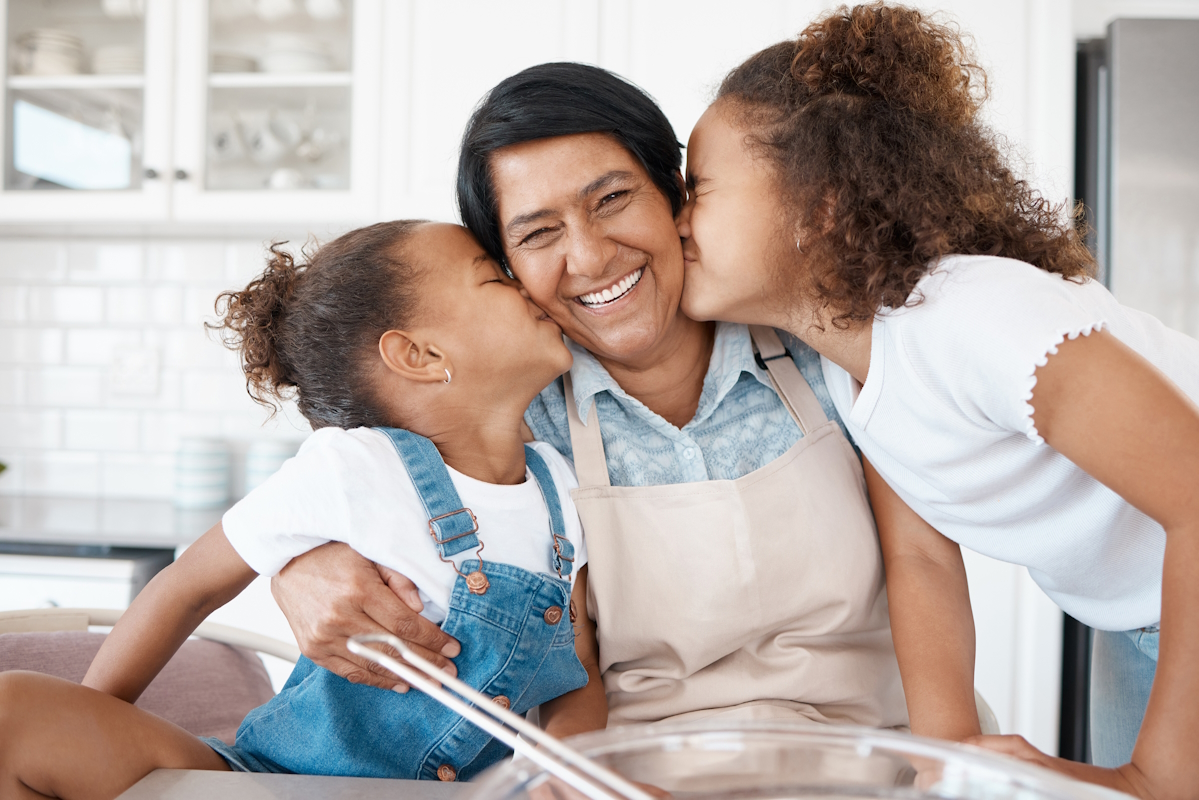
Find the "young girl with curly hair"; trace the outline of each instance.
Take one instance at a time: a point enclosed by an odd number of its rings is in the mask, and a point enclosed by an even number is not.
[[[691,136],[687,169],[689,200],[679,220],[687,271],[682,306],[690,316],[785,328],[821,353],[829,390],[864,458],[885,561],[893,633],[914,733],[977,743],[1157,800],[1194,795],[1199,775],[1199,484],[1199,343],[1118,302],[1092,275],[1093,262],[1070,218],[1011,172],[997,138],[978,120],[986,82],[956,30],[907,8],[874,4],[832,11],[791,40],[769,47],[730,72]],[[960,548],[1028,567],[1031,576],[1064,611],[1096,629],[1090,706],[1095,767],[1045,757],[1018,737],[981,737],[973,699],[974,629]]]
[[[537,393],[573,363],[558,327],[511,282],[462,226],[399,220],[352,231],[316,250],[303,265],[276,247],[268,266],[245,290],[223,294],[224,327],[238,346],[251,395],[267,404],[292,395],[315,430],[293,460],[227,512],[217,524],[141,592],[106,639],[82,684],[20,671],[0,674],[0,798],[113,798],[157,767],[443,780],[467,779],[511,752],[505,746],[420,692],[400,693],[353,683],[302,658],[278,696],[246,717],[232,743],[196,737],[132,704],[200,622],[261,574],[273,575],[291,559],[329,540],[345,542],[384,569],[401,570],[417,584],[424,615],[461,643],[454,662],[458,677],[518,714],[539,705],[542,725],[558,736],[605,727],[608,709],[598,669],[595,629],[586,612],[586,560],[580,525],[568,491],[577,485],[571,465],[548,444],[522,442],[522,415]]]

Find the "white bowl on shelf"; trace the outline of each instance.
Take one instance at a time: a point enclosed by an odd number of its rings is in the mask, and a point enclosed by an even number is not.
[[[144,54],[140,48],[127,45],[110,45],[97,48],[92,57],[92,73],[109,75],[122,74],[137,74],[144,71]]]
[[[55,29],[35,29],[21,34],[16,38],[15,65],[17,73],[28,75],[55,76],[81,74],[83,65],[83,46],[80,38],[68,32]]]
[[[229,51],[213,51],[211,55],[211,72],[216,73],[245,73],[258,71],[258,63],[253,57],[246,54]]]

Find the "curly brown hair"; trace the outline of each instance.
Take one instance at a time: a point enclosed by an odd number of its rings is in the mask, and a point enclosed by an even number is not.
[[[852,320],[868,320],[881,308],[917,304],[914,288],[938,257],[954,254],[1002,256],[1027,262],[1047,271],[1078,280],[1093,274],[1094,262],[1078,231],[1078,215],[1063,215],[1064,204],[1051,204],[1008,167],[999,138],[980,123],[977,114],[987,94],[986,76],[955,26],[935,23],[919,11],[880,2],[836,9],[812,23],[796,38],[764,49],[733,70],[720,85],[716,103],[727,102],[750,145],[764,153],[772,164],[797,229],[803,231],[804,276],[798,279],[792,264],[781,277],[785,284],[815,295],[841,328]]]
[[[249,396],[276,412],[283,400],[294,397],[300,411],[314,428],[392,425],[374,389],[379,337],[389,329],[406,327],[416,310],[416,271],[403,252],[420,221],[403,220],[381,223],[351,231],[318,248],[305,248],[301,264],[278,242],[272,244],[266,269],[242,290],[221,292],[214,305],[221,321],[205,326],[221,332],[225,345],[239,353]]]

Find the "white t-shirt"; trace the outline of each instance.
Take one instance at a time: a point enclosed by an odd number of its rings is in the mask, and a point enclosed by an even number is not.
[[[222,523],[226,537],[249,566],[261,575],[273,576],[293,558],[329,541],[343,541],[368,559],[406,575],[419,589],[426,619],[439,623],[445,619],[457,572],[441,559],[429,532],[428,518],[405,466],[386,435],[369,428],[323,428],[314,432],[280,470],[225,513]],[[552,565],[553,543],[548,511],[537,483],[527,468],[524,484],[499,486],[474,479],[446,466],[463,505],[475,512],[484,561],[510,564],[534,572],[557,575]],[[542,456],[555,480],[567,537],[576,550],[572,579],[587,558],[578,515],[569,493],[578,484],[571,464],[550,445],[536,441],[532,446]],[[452,556],[455,565],[477,557],[477,548]]]
[[[874,319],[869,370],[864,387],[828,359],[822,361],[827,384],[837,409],[865,457],[916,512],[948,538],[987,556],[1028,567],[1031,576],[1063,610],[1086,624],[1105,630],[1127,630],[1159,622],[1165,533],[1160,526],[1043,442],[1030,415],[1035,373],[1061,341],[1104,328],[1164,372],[1193,399],[1199,399],[1199,342],[1167,327],[1150,315],[1123,306],[1096,280],[1078,284],[1020,261],[982,256],[945,257],[916,287],[924,301],[915,307],[883,311]]]

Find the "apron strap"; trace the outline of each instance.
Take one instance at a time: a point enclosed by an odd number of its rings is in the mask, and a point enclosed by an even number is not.
[[[477,521],[472,511],[464,507],[451,479],[441,455],[430,440],[406,430],[395,428],[379,427],[375,429],[387,435],[410,475],[429,520],[429,530],[443,560],[466,550],[480,547]]]
[[[828,421],[825,411],[810,386],[796,366],[790,353],[784,346],[773,328],[761,326],[748,326],[756,351],[756,361],[767,370],[774,386],[804,435]]]
[[[566,537],[564,520],[557,490],[548,466],[534,448],[525,444],[526,463],[540,490],[549,513],[553,543],[553,564],[560,578],[571,574],[575,554],[574,546]]]
[[[571,376],[569,372],[563,375],[564,389],[574,462],[580,488],[586,488],[596,486],[611,486],[598,416],[598,408],[593,399],[590,424],[584,424],[579,415],[573,392]]]

